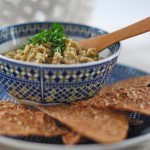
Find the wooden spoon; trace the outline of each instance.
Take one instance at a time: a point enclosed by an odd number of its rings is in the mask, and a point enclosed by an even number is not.
[[[96,48],[97,51],[100,52],[106,48],[117,42],[130,38],[143,33],[150,31],[150,17],[147,18],[136,23],[121,29],[111,33],[104,35],[91,38],[86,39],[81,41],[79,41],[79,46],[84,49],[92,48]]]

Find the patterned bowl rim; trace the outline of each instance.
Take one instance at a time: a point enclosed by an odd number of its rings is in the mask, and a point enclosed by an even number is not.
[[[37,64],[33,62],[28,63],[23,61],[13,60],[15,59],[8,58],[2,55],[0,55],[0,58],[9,62],[23,65],[30,66],[35,66],[43,68],[70,68],[74,67],[72,68],[85,67],[90,66],[97,65],[107,62],[119,56],[120,52],[122,48],[121,44],[120,43],[119,41],[118,43],[119,47],[117,51],[118,52],[116,52],[110,56],[100,60],[92,62],[85,63],[79,64],[68,64],[70,65],[62,64],[56,64],[58,65],[52,64]],[[28,25],[45,24],[61,23],[61,24],[74,26],[85,27],[90,29],[94,29],[100,31],[102,31],[108,33],[108,32],[100,28],[98,28],[86,25],[73,23],[65,22],[28,22],[30,23],[16,24],[9,26],[1,28],[0,29],[0,33],[4,30],[6,30],[12,27],[24,26]]]

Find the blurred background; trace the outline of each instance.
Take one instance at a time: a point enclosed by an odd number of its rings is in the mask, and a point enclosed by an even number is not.
[[[111,32],[131,24],[135,22],[150,16],[150,0],[127,0],[123,1],[119,0],[0,0],[0,28],[6,26],[13,24],[37,21],[54,21],[71,22],[84,24],[94,26],[105,30]],[[150,72],[150,32],[144,34],[122,42],[122,52],[119,58],[118,64],[119,63],[132,66],[148,72]]]

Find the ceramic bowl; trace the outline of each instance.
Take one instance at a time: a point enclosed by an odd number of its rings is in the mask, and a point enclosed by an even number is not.
[[[33,104],[40,104],[63,103],[68,103],[89,98],[95,95],[101,88],[105,83],[109,77],[116,62],[120,52],[120,43],[117,43],[103,51],[100,55],[104,57],[104,59],[98,61],[80,64],[62,65],[37,64],[33,63],[28,63],[7,58],[2,55],[0,55],[0,83],[5,90],[15,99],[24,103]],[[43,29],[49,29],[54,22],[42,22],[40,23],[34,23],[20,24],[7,27],[0,29],[0,54],[11,50],[16,48],[20,46],[25,43],[27,38],[39,32]],[[88,26],[77,24],[66,23],[62,23],[68,36],[74,39],[74,40],[91,37],[99,35],[107,34],[108,33],[100,29]]]

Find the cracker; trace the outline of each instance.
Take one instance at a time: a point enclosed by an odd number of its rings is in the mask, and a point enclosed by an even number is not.
[[[62,140],[64,144],[71,145],[80,144],[78,143],[83,143],[83,139],[84,139],[81,135],[75,132],[68,132],[68,133],[62,136]]]
[[[48,106],[37,106],[37,108],[38,108],[50,116],[56,119],[62,123],[68,126],[74,131],[85,137],[86,137],[97,142],[104,143],[110,143],[117,142],[125,138],[126,138],[127,133],[128,129],[128,117],[123,114],[111,111],[111,110],[100,108],[94,108],[89,106],[87,107],[72,104],[70,105]]]
[[[56,121],[47,115],[42,112],[41,111],[29,108],[20,104],[16,104],[12,102],[8,101],[2,101],[4,102],[0,102],[0,133],[1,135],[18,136],[25,136],[32,135],[43,136],[52,137],[62,135],[66,133],[67,133],[67,129],[65,127],[61,126],[61,128],[58,126]]]
[[[148,87],[132,87],[134,88],[128,87],[130,88],[121,88],[115,89],[105,93],[100,96],[99,96],[90,102],[89,100],[90,105],[93,105],[99,107],[110,107],[118,110],[136,112],[147,115],[150,115],[150,88]]]
[[[140,76],[132,78],[125,80],[120,81],[110,85],[104,87],[99,93],[103,93],[113,89],[122,88],[137,87],[141,87],[141,86],[143,87],[150,86],[150,75],[145,75],[147,76]]]
[[[141,76],[143,77],[138,77],[131,79],[119,82],[113,85],[106,87],[94,97],[86,101],[84,101],[76,102],[77,105],[90,106],[88,105],[99,107],[110,107],[119,110],[125,111],[136,112],[141,113],[146,115],[150,115],[150,76]]]

